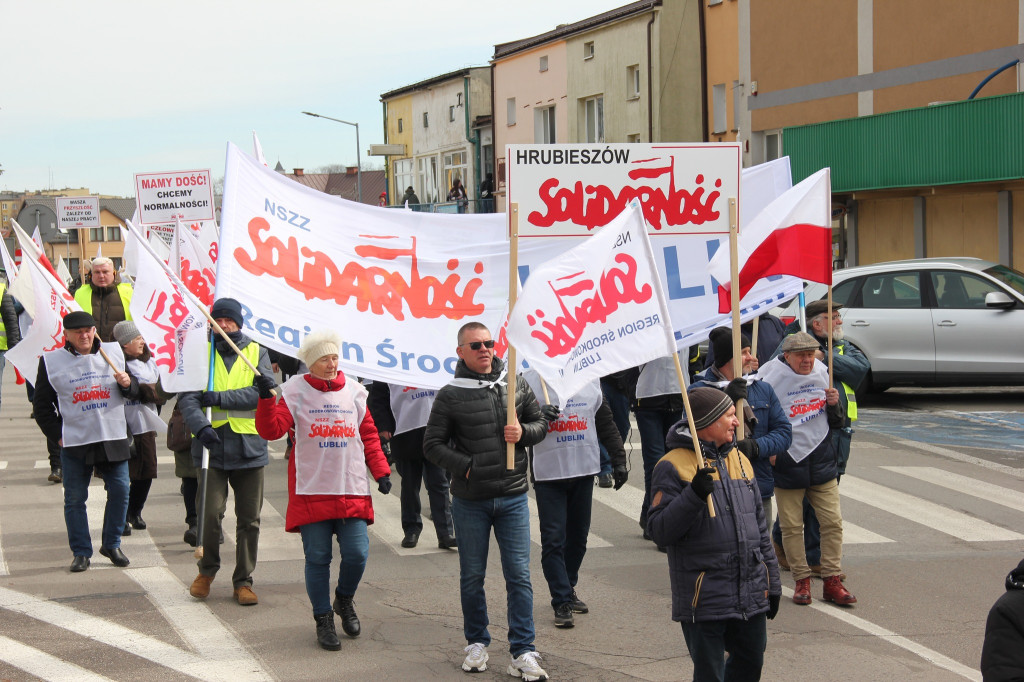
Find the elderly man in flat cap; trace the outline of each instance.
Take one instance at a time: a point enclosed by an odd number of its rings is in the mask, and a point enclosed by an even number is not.
[[[126,521],[129,487],[129,441],[124,407],[126,399],[138,399],[139,383],[125,368],[125,359],[118,343],[101,343],[96,332],[96,323],[91,313],[76,311],[66,315],[63,322],[65,343],[62,348],[45,352],[40,359],[35,386],[33,409],[37,423],[47,437],[58,441],[61,447],[64,494],[64,513],[70,547],[74,556],[70,571],[79,572],[88,569],[93,551],[86,508],[89,484],[94,468],[102,476],[107,494],[100,552],[116,566],[128,567],[129,561],[120,548],[122,532]]]

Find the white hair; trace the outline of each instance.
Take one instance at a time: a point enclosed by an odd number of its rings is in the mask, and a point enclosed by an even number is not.
[[[101,257],[94,258],[91,262],[91,267],[93,268],[99,265],[109,265],[113,271],[114,265],[113,260],[107,257]]]

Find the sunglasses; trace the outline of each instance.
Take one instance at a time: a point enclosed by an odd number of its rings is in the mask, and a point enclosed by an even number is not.
[[[493,349],[495,342],[493,339],[491,339],[484,341],[476,341],[459,345],[465,346],[469,346],[471,350],[475,351],[479,351],[482,347],[486,347],[488,349]]]

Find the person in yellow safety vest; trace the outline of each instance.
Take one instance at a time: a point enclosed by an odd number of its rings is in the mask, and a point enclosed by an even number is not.
[[[14,347],[21,339],[17,312],[15,308],[13,297],[7,292],[5,283],[0,282],[0,316],[2,316],[2,325],[0,325],[0,378],[2,378],[5,362],[4,358],[6,351]]]
[[[178,396],[178,405],[186,425],[194,435],[191,452],[194,465],[201,466],[203,449],[209,450],[209,464],[203,516],[202,558],[198,562],[199,573],[191,584],[190,593],[194,598],[205,599],[209,594],[211,584],[220,567],[221,520],[226,508],[229,484],[233,490],[236,521],[236,558],[232,579],[235,600],[242,605],[254,605],[259,602],[252,588],[252,575],[256,564],[264,486],[264,470],[268,462],[268,442],[258,435],[255,424],[255,411],[260,397],[253,370],[241,359],[224,339],[218,336],[213,340],[213,390],[185,392]],[[268,352],[242,333],[243,318],[241,305],[236,299],[222,298],[214,302],[211,315],[249,362],[262,376],[274,377]],[[207,420],[206,408],[210,408],[212,416]]]
[[[91,284],[85,284],[75,291],[75,299],[85,312],[90,313],[96,321],[97,334],[103,342],[113,342],[113,327],[119,322],[132,319],[129,308],[133,291],[131,285],[121,282],[115,271],[113,262],[110,258],[100,257],[92,260]]]
[[[843,427],[831,431],[838,458],[838,474],[840,478],[845,472],[850,455],[853,430],[851,425],[857,418],[856,392],[870,370],[870,363],[861,351],[844,339],[841,315],[838,311],[844,307],[840,304],[833,303],[831,324],[829,324],[827,300],[823,299],[808,303],[805,308],[806,329],[821,345],[815,356],[827,364],[826,357],[828,338],[831,331],[834,372],[834,387],[839,390],[839,398],[844,417]],[[820,536],[819,525],[813,510],[805,498],[804,509],[805,515],[804,526],[807,561],[814,573],[820,572]],[[777,546],[777,553],[782,548],[781,532],[777,523],[773,529],[773,540]],[[787,336],[800,330],[798,321],[794,321],[786,329]],[[781,566],[788,570],[788,563],[783,552],[779,557]]]

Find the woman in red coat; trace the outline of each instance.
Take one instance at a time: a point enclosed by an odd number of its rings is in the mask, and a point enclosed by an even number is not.
[[[297,356],[309,367],[309,373],[296,376],[285,382],[276,401],[271,393],[273,377],[256,377],[261,396],[256,413],[256,429],[263,438],[273,441],[288,433],[292,444],[288,464],[289,501],[286,516],[286,531],[301,533],[305,557],[305,584],[316,622],[318,643],[326,650],[341,650],[330,602],[330,576],[333,535],[337,537],[342,562],[332,610],[340,615],[344,632],[351,637],[359,636],[360,624],[352,600],[365,568],[368,552],[367,524],[374,522],[367,466],[383,495],[391,491],[390,468],[382,450],[376,428],[366,405],[367,390],[356,381],[349,381],[338,369],[339,337],[331,331],[317,331],[305,337]]]

